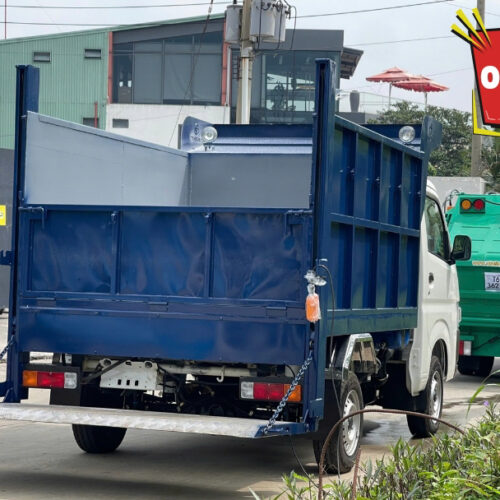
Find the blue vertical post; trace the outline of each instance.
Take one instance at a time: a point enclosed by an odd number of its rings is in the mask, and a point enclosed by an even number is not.
[[[27,390],[22,388],[22,363],[27,360],[25,355],[19,351],[17,318],[18,314],[17,307],[19,280],[18,268],[19,264],[19,208],[24,204],[24,186],[26,151],[27,119],[28,111],[38,112],[39,82],[39,69],[29,65],[17,66],[16,95],[15,130],[15,146],[13,192],[12,205],[12,243],[11,250],[12,254],[11,265],[9,311],[8,334],[8,340],[13,342],[8,353],[7,378],[4,390],[5,396],[5,402],[18,402],[22,399],[27,397]]]
[[[334,62],[329,59],[316,59],[316,70],[315,109],[313,127],[313,137],[311,193],[310,207],[313,212],[314,225],[313,230],[313,246],[311,268],[315,268],[323,257],[322,252],[322,242],[325,236],[328,207],[326,207],[326,195],[328,188],[327,178],[329,166],[333,159],[333,155],[335,124],[335,95],[336,67]],[[313,363],[307,375],[308,379],[307,387],[309,392],[308,396],[309,404],[307,410],[310,418],[315,419],[323,417],[324,401],[324,396],[326,348],[326,340],[329,326],[328,309],[329,294],[327,290],[319,290],[322,307],[322,320],[314,326],[315,345]]]

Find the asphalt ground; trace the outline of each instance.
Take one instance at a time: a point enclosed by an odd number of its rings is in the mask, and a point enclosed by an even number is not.
[[[0,499],[117,499],[130,498],[155,499],[223,499],[252,498],[250,488],[264,498],[280,492],[282,488],[281,476],[293,470],[301,472],[301,465],[307,473],[316,475],[317,469],[310,442],[296,437],[292,439],[287,437],[256,440],[161,432],[129,430],[120,448],[111,455],[87,455],[75,445],[70,426],[63,425],[0,421]],[[500,399],[499,388],[487,388],[469,410],[467,401],[481,382],[478,378],[459,375],[445,385],[444,419],[461,426],[481,416],[485,412],[484,399]],[[405,440],[411,440],[405,417],[389,415],[368,415],[365,419],[365,434],[362,440],[361,461],[383,457],[400,437]],[[47,403],[48,393],[42,390],[31,390],[29,402]],[[0,348],[5,345],[6,319],[4,314],[0,319]],[[0,368],[0,381],[4,379],[5,363]],[[500,360],[496,359],[495,369],[500,369]],[[352,474],[345,474],[341,478],[348,479]]]

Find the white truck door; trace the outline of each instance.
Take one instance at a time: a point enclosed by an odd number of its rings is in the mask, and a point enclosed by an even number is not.
[[[409,368],[411,391],[414,395],[425,388],[428,376],[432,351],[438,341],[443,340],[446,346],[447,358],[447,368],[444,374],[446,379],[450,379],[454,376],[456,361],[456,340],[458,325],[458,306],[459,296],[457,275],[455,266],[449,264],[449,257],[451,252],[449,238],[441,209],[437,197],[429,196],[429,192],[425,202],[424,213],[421,226],[421,247],[419,295],[419,319],[418,326],[414,333],[414,338]]]

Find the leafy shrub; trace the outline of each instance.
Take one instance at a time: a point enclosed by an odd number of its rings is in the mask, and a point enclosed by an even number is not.
[[[362,469],[363,473],[358,479],[356,487],[356,499],[361,500],[394,500],[398,499],[453,500],[468,500],[490,498],[500,498],[500,413],[486,401],[487,409],[485,416],[477,423],[466,430],[465,435],[456,434],[452,435],[443,434],[414,446],[400,439],[391,449],[392,455],[387,459],[366,463]],[[293,473],[283,478],[286,489],[273,499],[303,500],[316,500],[318,491],[310,478]],[[324,487],[324,500],[351,500],[352,482],[334,481]]]

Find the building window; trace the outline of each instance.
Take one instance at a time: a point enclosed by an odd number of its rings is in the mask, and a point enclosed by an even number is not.
[[[222,53],[222,32],[210,32],[205,34],[187,35],[158,40],[113,45],[113,102],[147,104],[182,104],[219,105],[221,97]]]
[[[50,63],[51,61],[51,53],[49,52],[33,52],[33,62],[39,62]]]
[[[99,120],[97,117],[97,123],[96,120],[94,117],[84,117],[82,121],[83,125],[91,127],[94,127],[99,128]]]
[[[85,59],[101,59],[101,49],[85,49],[84,54]]]
[[[112,127],[115,128],[129,128],[129,120],[127,119],[121,119],[116,118],[112,119]]]
[[[339,64],[338,53],[334,52],[286,50],[261,50],[255,59],[252,72],[251,123],[311,123],[314,110],[315,90],[315,59],[325,57],[333,59]],[[238,96],[239,51],[235,50],[232,53],[232,121],[235,117],[237,94]]]

